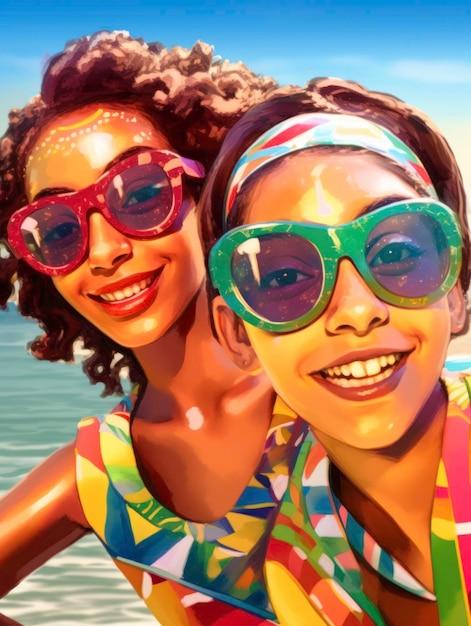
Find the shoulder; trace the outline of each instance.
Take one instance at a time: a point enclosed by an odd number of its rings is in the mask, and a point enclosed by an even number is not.
[[[23,507],[33,507],[36,515],[43,513],[52,520],[58,515],[62,517],[66,516],[71,522],[86,526],[85,518],[82,514],[75,483],[75,448],[74,443],[70,442],[53,453],[37,466],[28,474],[2,499],[2,504],[5,500],[14,506],[20,502]]]

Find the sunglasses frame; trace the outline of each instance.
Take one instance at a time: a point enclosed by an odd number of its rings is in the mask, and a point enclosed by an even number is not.
[[[345,258],[350,259],[365,282],[374,294],[386,303],[405,308],[419,308],[435,302],[448,293],[457,281],[461,267],[462,245],[461,230],[457,216],[449,207],[435,200],[422,198],[415,200],[399,201],[373,211],[348,223],[335,226],[327,226],[314,223],[283,221],[245,225],[234,229],[224,234],[211,250],[209,258],[209,269],[212,282],[229,307],[243,320],[265,331],[281,333],[294,331],[309,325],[325,311],[334,289],[340,261]],[[319,255],[323,271],[323,282],[320,297],[312,309],[295,320],[277,322],[268,320],[252,310],[242,297],[232,276],[231,265],[233,254],[239,246],[249,239],[273,233],[291,233],[303,237],[312,245]],[[396,295],[384,288],[375,278],[366,261],[364,252],[367,239],[374,227],[385,219],[403,214],[424,214],[433,217],[441,227],[446,239],[450,255],[448,272],[439,288],[427,295],[414,298]]]
[[[166,150],[146,149],[123,159],[99,177],[97,181],[84,189],[68,193],[46,196],[20,208],[10,218],[7,229],[9,245],[15,255],[23,259],[35,270],[52,277],[69,273],[84,261],[87,255],[89,240],[89,228],[87,218],[90,211],[100,211],[109,223],[122,234],[138,239],[149,239],[159,235],[170,227],[176,219],[182,204],[183,196],[182,174],[201,180],[205,175],[204,167],[200,163]],[[157,165],[162,168],[172,188],[172,205],[168,215],[158,226],[144,231],[130,228],[122,223],[111,213],[105,200],[105,194],[115,177],[130,168],[151,164]],[[45,265],[36,259],[29,249],[21,233],[21,227],[27,217],[37,210],[46,207],[51,207],[57,204],[65,205],[76,215],[83,234],[81,249],[75,259],[66,265],[55,267]]]

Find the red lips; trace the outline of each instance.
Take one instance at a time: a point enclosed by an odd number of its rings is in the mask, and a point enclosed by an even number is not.
[[[148,308],[156,298],[163,267],[156,271],[132,275],[114,283],[109,284],[89,295],[89,297],[99,304],[109,315],[116,317],[126,317],[138,315]],[[149,278],[152,278],[152,282],[145,288],[138,293],[122,300],[108,301],[101,298],[100,294],[112,293]]]

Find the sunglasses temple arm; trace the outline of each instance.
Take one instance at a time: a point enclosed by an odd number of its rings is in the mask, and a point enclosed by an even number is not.
[[[204,178],[206,174],[204,166],[198,162],[184,157],[180,157],[183,168],[185,174],[193,178],[200,178],[198,179]]]

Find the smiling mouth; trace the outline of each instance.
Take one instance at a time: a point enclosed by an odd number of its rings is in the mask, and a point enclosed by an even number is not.
[[[109,291],[98,294],[88,294],[89,297],[97,302],[109,304],[118,303],[123,303],[137,297],[142,295],[158,278],[162,272],[163,267],[156,271],[143,277],[136,277],[135,282],[131,282],[113,291]]]
[[[331,384],[344,388],[357,388],[371,385],[375,385],[391,377],[394,373],[400,361],[405,355],[405,353],[392,353],[365,360],[358,360],[321,370],[315,374],[319,375]]]
[[[121,301],[132,297],[138,294],[147,288],[153,281],[153,277],[148,277],[148,278],[137,282],[120,290],[112,292],[102,294],[97,297],[107,302]]]

